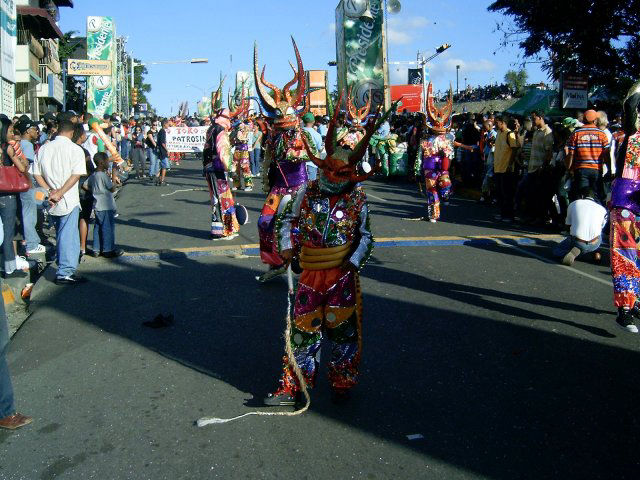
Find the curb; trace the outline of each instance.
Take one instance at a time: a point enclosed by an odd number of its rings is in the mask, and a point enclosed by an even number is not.
[[[537,245],[550,241],[561,240],[564,236],[555,234],[536,234],[532,235],[499,235],[465,236],[403,237],[382,237],[374,239],[376,248],[435,246],[477,245],[500,244]],[[181,258],[192,258],[212,256],[259,256],[259,244],[243,244],[241,245],[219,245],[208,247],[195,247],[159,250],[135,253],[126,253],[114,261],[127,264],[143,261],[152,261]]]

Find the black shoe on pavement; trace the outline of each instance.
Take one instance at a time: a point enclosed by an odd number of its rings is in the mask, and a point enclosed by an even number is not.
[[[2,277],[6,279],[17,278],[23,278],[27,277],[28,273],[22,270],[15,269],[11,274],[2,273]]]
[[[103,252],[102,255],[105,258],[116,258],[121,256],[124,254],[124,250],[120,249],[116,249],[108,252]]]
[[[636,302],[633,308],[630,309],[630,312],[634,319],[640,321],[640,303]]]
[[[618,315],[616,319],[616,324],[622,329],[630,333],[638,333],[638,329],[633,321],[634,317],[629,309],[619,308],[618,311]]]
[[[274,393],[270,393],[263,400],[264,406],[295,406],[298,402],[299,398],[299,394],[293,395],[287,392],[279,390]]]
[[[97,258],[100,254],[100,253],[93,250],[87,250],[85,253],[85,255],[92,256],[90,257]]]
[[[172,314],[165,316],[159,313],[153,320],[143,322],[143,326],[156,329],[168,327],[172,325],[174,321],[174,316]]]
[[[88,280],[84,277],[80,276],[76,274],[73,274],[68,276],[62,277],[56,277],[55,283],[59,285],[73,285],[87,282]]]
[[[349,389],[333,389],[331,397],[331,402],[337,405],[341,405],[347,403],[351,397]]]

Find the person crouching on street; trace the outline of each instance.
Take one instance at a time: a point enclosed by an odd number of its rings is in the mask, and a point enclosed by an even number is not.
[[[116,175],[116,171],[114,168],[110,178],[107,173],[110,161],[107,154],[103,152],[99,152],[93,157],[96,164],[96,171],[90,175],[81,188],[91,192],[94,200],[95,222],[93,232],[93,256],[96,257],[100,254],[106,258],[113,258],[121,256],[124,252],[120,249],[115,249],[115,220],[116,206],[113,192],[115,191]]]
[[[571,266],[580,255],[594,252],[594,261],[600,261],[600,255],[597,251],[602,243],[602,230],[605,225],[607,217],[607,210],[598,202],[592,189],[586,187],[581,193],[581,198],[571,203],[568,208],[566,220],[566,224],[570,226],[570,235],[555,247],[553,252],[554,256],[561,258],[564,265]]]

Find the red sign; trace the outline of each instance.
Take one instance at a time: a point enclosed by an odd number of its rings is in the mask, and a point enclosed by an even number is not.
[[[422,98],[423,89],[422,85],[391,85],[391,100],[394,102],[401,98],[402,105],[398,107],[398,113],[406,110],[412,112],[417,112],[421,111],[422,105]]]

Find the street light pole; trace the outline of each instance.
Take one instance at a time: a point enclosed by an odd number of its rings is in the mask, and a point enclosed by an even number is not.
[[[194,58],[187,60],[165,61],[160,61],[141,63],[135,63],[134,61],[133,54],[131,54],[131,88],[134,89],[134,68],[136,67],[148,65],[171,64],[193,64],[208,63],[208,58]],[[135,114],[135,110],[132,104],[132,111],[131,115]]]
[[[459,75],[460,65],[456,65],[456,94],[459,95]]]

